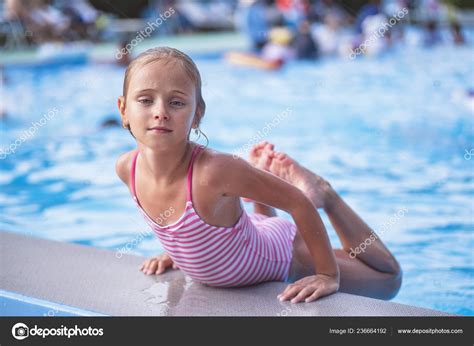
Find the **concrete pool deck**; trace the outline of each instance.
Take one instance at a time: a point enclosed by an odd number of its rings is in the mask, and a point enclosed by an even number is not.
[[[110,316],[451,316],[447,313],[343,293],[337,293],[312,303],[292,304],[288,302],[279,302],[276,297],[287,284],[280,282],[272,282],[244,288],[223,289],[208,287],[192,281],[178,270],[171,270],[159,276],[145,276],[138,269],[144,258],[130,255],[116,256],[116,252],[80,245],[53,241],[2,231],[0,235],[0,289],[25,296],[65,305]]]

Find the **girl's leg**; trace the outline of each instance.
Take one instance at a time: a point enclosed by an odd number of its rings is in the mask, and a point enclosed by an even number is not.
[[[391,299],[397,294],[401,284],[401,270],[398,274],[381,272],[368,265],[357,258],[351,258],[345,249],[333,249],[340,272],[340,287],[338,291],[380,299]],[[298,232],[293,243],[293,257],[290,270],[289,280],[293,282],[306,276],[315,275],[315,270],[313,265],[314,261],[302,237]]]
[[[357,258],[363,262],[381,272],[401,274],[401,269],[396,259],[377,235],[341,197],[330,187],[328,193],[329,198],[327,204],[323,207],[328,216],[341,241],[344,250],[353,257]],[[365,246],[365,251],[357,254],[353,250],[370,238],[370,245]]]
[[[336,258],[340,271],[340,291],[383,299],[389,299],[395,296],[401,286],[401,270],[398,262],[375,233],[347,204],[332,188],[325,180],[300,165],[283,153],[277,153],[272,161],[270,171],[300,188],[310,199],[316,208],[324,208],[341,241],[343,248],[334,250]],[[313,260],[302,237],[298,233],[294,241],[294,262],[291,269],[290,278],[295,279],[302,276],[314,274]],[[371,245],[366,246],[365,251],[354,256],[351,249],[357,247],[367,239],[372,239]]]

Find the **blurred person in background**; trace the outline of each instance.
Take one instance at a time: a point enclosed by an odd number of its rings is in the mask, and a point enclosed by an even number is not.
[[[343,25],[349,25],[350,21],[350,18],[346,10],[333,0],[317,0],[312,7],[311,13],[316,18],[313,18],[319,22],[324,22],[326,16],[330,15],[338,17]]]
[[[231,52],[227,53],[225,57],[226,60],[231,63],[237,65],[269,70],[275,70],[279,69],[287,62],[295,58],[295,49],[291,46],[292,40],[292,32],[288,29],[284,27],[274,27],[269,33],[269,41],[264,46],[260,54],[253,53]]]
[[[277,9],[282,13],[285,21],[285,25],[291,29],[297,31],[300,23],[305,20],[309,19],[311,7],[309,0],[277,0],[276,5]]]
[[[293,37],[291,30],[285,27],[276,27],[271,29],[269,33],[269,41],[265,45],[262,51],[262,57],[264,60],[274,62],[281,66],[296,57],[295,50],[291,45]]]
[[[268,11],[269,11],[269,2],[264,0],[240,0],[237,13],[237,17],[238,25],[250,40],[253,52],[257,53],[261,51],[261,50],[267,42],[267,37],[270,27],[270,23]]]
[[[51,1],[43,0],[6,0],[4,5],[7,20],[16,23],[27,32],[27,37],[30,42],[41,44],[49,42],[67,42],[77,40],[97,40],[101,31],[104,27],[108,16],[104,13],[99,11],[92,6],[88,0],[78,0],[74,1],[60,0]]]
[[[462,27],[458,17],[458,10],[452,3],[446,2],[445,5],[446,6],[447,18],[450,24],[450,31],[452,38],[454,44],[458,45],[462,45],[466,43],[465,38],[463,34]]]
[[[367,17],[373,16],[377,15],[381,13],[381,7],[380,0],[370,0],[368,4],[364,5],[359,11],[356,18],[355,23],[355,28],[357,33],[361,34],[363,31],[362,24]]]
[[[176,0],[150,0],[141,17],[153,22],[158,17],[172,8],[174,11],[173,15],[166,20],[166,25],[160,26],[159,30],[154,31],[152,35],[161,35],[190,33],[196,30],[194,26],[184,13],[180,10],[180,2]]]
[[[424,32],[423,43],[425,47],[430,47],[435,45],[441,42],[442,41],[441,36],[439,30],[437,21],[433,19],[431,19],[426,22],[424,29]]]
[[[25,17],[27,14],[27,8],[25,0],[5,0],[3,4],[3,15],[0,19],[4,26],[8,27],[8,31],[10,35],[10,37],[5,46],[15,46],[25,44],[29,44],[32,42],[32,38],[24,24],[21,18]]]
[[[4,16],[5,20],[7,20],[11,22],[15,21],[19,21],[22,17],[26,15],[27,7],[27,1],[25,0],[4,0],[3,7]]]
[[[29,31],[33,33],[34,40],[39,43],[51,41],[62,41],[70,28],[70,19],[60,11],[43,0],[24,0],[25,8],[21,13],[21,19]]]
[[[364,45],[364,49],[363,53],[366,55],[377,55],[388,49],[391,44],[391,29],[384,28],[384,24],[388,23],[388,18],[382,14],[378,14],[373,16],[368,16],[362,23],[362,42],[368,42],[368,44]],[[383,32],[383,35],[375,36],[375,33],[380,33]],[[379,30],[383,28],[383,31]]]
[[[439,31],[439,21],[441,17],[441,8],[440,4],[438,0],[423,0],[420,4],[420,10],[421,14],[424,19],[424,23],[423,44],[426,47],[430,47],[436,45],[442,41],[441,35]]]
[[[295,37],[293,44],[295,51],[297,59],[310,60],[316,59],[318,56],[318,48],[311,34],[311,29],[309,21],[305,20],[299,23],[298,31]]]
[[[58,8],[70,21],[70,36],[75,36],[76,39],[88,39],[95,38],[97,34],[96,31],[96,22],[100,14],[89,2],[88,0],[76,0],[74,1],[60,0],[55,3]]]
[[[387,36],[390,42],[388,43],[393,44],[403,41],[405,35],[404,28],[405,24],[410,21],[410,4],[411,0],[397,0],[390,3],[385,6],[385,11],[386,15],[392,17],[397,15],[400,20],[396,25],[392,26],[388,32],[387,31]],[[402,13],[404,14],[403,16],[399,15]]]
[[[461,45],[465,44],[465,40],[464,36],[462,32],[462,28],[459,22],[457,21],[453,21],[450,26],[451,32],[453,38],[453,42],[457,45]]]
[[[343,39],[343,33],[344,29],[342,20],[342,17],[335,12],[330,11],[325,15],[324,20],[321,24],[315,24],[312,30],[313,36],[319,49],[320,54],[325,55],[332,55],[337,54],[342,43]]]

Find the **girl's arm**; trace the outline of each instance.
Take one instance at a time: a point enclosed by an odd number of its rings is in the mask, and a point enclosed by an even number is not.
[[[245,197],[274,207],[286,211],[291,215],[313,258],[316,275],[304,278],[289,286],[280,296],[280,300],[286,300],[293,297],[292,302],[298,302],[303,300],[310,301],[337,291],[339,287],[339,271],[331,245],[323,223],[312,203],[301,190],[272,174],[253,167],[245,161],[239,158],[234,158],[230,155],[218,153],[214,153],[210,161],[208,173],[213,177],[213,184],[223,195]]]

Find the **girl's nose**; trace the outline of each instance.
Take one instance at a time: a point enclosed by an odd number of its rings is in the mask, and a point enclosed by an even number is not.
[[[169,116],[165,113],[164,112],[161,114],[157,113],[154,115],[154,119],[158,120],[162,119],[163,120],[169,120]]]

